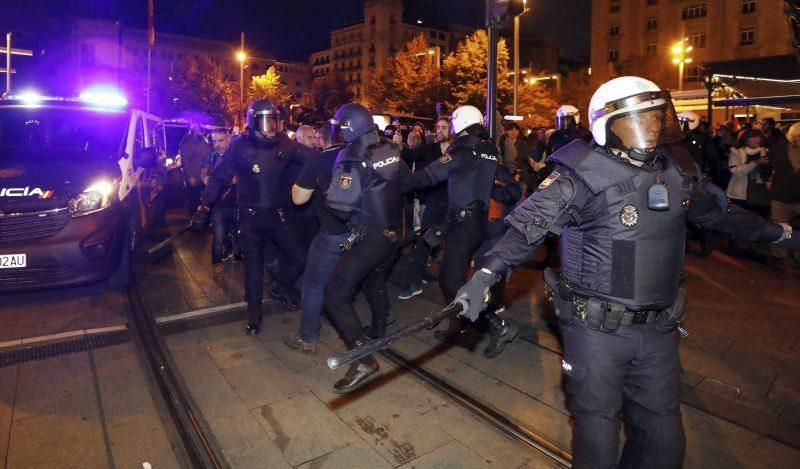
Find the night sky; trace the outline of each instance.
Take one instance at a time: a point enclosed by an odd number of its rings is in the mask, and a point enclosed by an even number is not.
[[[363,0],[298,1],[240,0],[155,0],[156,30],[229,41],[235,44],[239,39],[239,31],[245,31],[248,46],[283,59],[307,60],[310,52],[329,47],[329,34],[331,30],[361,20]],[[0,23],[1,30],[15,32],[17,47],[35,48],[37,24],[42,17],[59,18],[70,14],[119,20],[125,25],[144,28],[147,24],[145,0],[37,0],[33,2],[7,2]],[[588,57],[591,0],[531,0],[532,10],[522,18],[522,33],[554,37],[559,40],[559,46],[571,55]],[[479,28],[483,23],[484,0],[404,0],[408,10],[414,18],[421,17],[427,21],[453,22]]]

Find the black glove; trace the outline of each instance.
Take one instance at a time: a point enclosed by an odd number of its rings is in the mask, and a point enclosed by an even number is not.
[[[454,303],[460,303],[463,309],[459,314],[466,317],[474,322],[478,319],[480,312],[484,310],[487,306],[489,297],[489,290],[499,279],[498,275],[486,269],[479,269],[472,277],[469,281],[458,290],[455,298]]]
[[[209,223],[209,213],[208,209],[200,206],[191,218],[190,225],[189,229],[193,231],[201,231],[205,230]]]

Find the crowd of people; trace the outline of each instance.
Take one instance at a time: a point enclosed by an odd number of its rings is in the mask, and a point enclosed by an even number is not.
[[[556,309],[564,342],[563,368],[574,422],[574,467],[680,467],[685,445],[679,407],[680,369],[676,338],[686,311],[685,292],[679,288],[687,222],[745,241],[796,252],[799,237],[787,222],[767,222],[748,198],[751,184],[764,184],[772,196],[772,214],[797,215],[796,179],[800,165],[800,124],[789,129],[785,137],[765,119],[763,135],[753,128],[741,131],[738,143],[731,136],[706,134],[699,117],[675,113],[669,93],[642,77],[620,77],[600,86],[590,102],[588,128],[581,125],[578,109],[566,104],[557,111],[554,130],[524,130],[511,121],[495,143],[489,136],[481,110],[467,104],[436,120],[432,130],[419,121],[407,127],[398,122],[378,130],[368,109],[352,102],[339,108],[327,126],[300,126],[289,137],[281,108],[266,100],[253,101],[246,112],[246,131],[226,145],[227,135],[217,134],[199,182],[205,182],[191,226],[201,231],[214,220],[213,264],[221,262],[225,251],[243,256],[248,317],[245,332],[256,336],[262,328],[263,277],[266,268],[272,280],[268,295],[290,309],[303,309],[298,333],[283,338],[287,347],[302,353],[317,353],[324,312],[350,350],[384,336],[392,317],[386,281],[403,245],[410,249],[408,283],[398,296],[403,301],[421,293],[427,261],[433,256],[440,256],[439,286],[447,302],[460,311],[435,337],[457,347],[471,323],[483,323],[490,339],[483,355],[494,359],[518,334],[517,326],[503,318],[505,282],[514,266],[529,261],[542,244],[549,247],[544,273],[547,292]],[[363,387],[379,372],[378,362],[370,354],[352,363],[344,376],[332,385],[335,393],[347,394]],[[370,324],[363,325],[352,304],[360,291],[370,305]],[[631,430],[618,461],[620,411],[624,413]],[[716,147],[730,143],[727,166]],[[720,180],[729,170],[730,183]],[[560,264],[560,274],[549,267]]]

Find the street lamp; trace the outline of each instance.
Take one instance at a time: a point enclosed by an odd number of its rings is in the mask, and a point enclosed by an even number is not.
[[[688,38],[685,38],[678,42],[672,47],[671,52],[673,57],[672,59],[672,63],[678,65],[679,71],[679,85],[678,90],[681,91],[683,86],[684,68],[685,64],[691,63],[693,59],[687,55],[694,49],[691,45],[688,45]]]
[[[519,53],[520,17],[530,10],[527,7],[527,0],[523,0],[522,5],[522,12],[514,17],[513,22],[514,42],[513,46],[514,50],[514,71],[513,94],[513,114],[517,115],[518,92],[519,74],[519,59],[520,61]]]
[[[245,63],[248,57],[245,51],[240,50],[236,52],[236,60],[240,62],[240,105],[243,105],[244,85],[244,72],[243,74]]]

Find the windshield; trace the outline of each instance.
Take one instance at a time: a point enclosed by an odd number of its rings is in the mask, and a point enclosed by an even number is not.
[[[32,108],[18,107],[0,108],[0,162],[22,157],[26,159],[41,158],[67,158],[71,159],[119,156],[121,152],[121,145],[126,134],[128,119],[127,113],[107,112],[83,109],[70,109],[47,107]],[[42,149],[49,150],[43,153]]]

